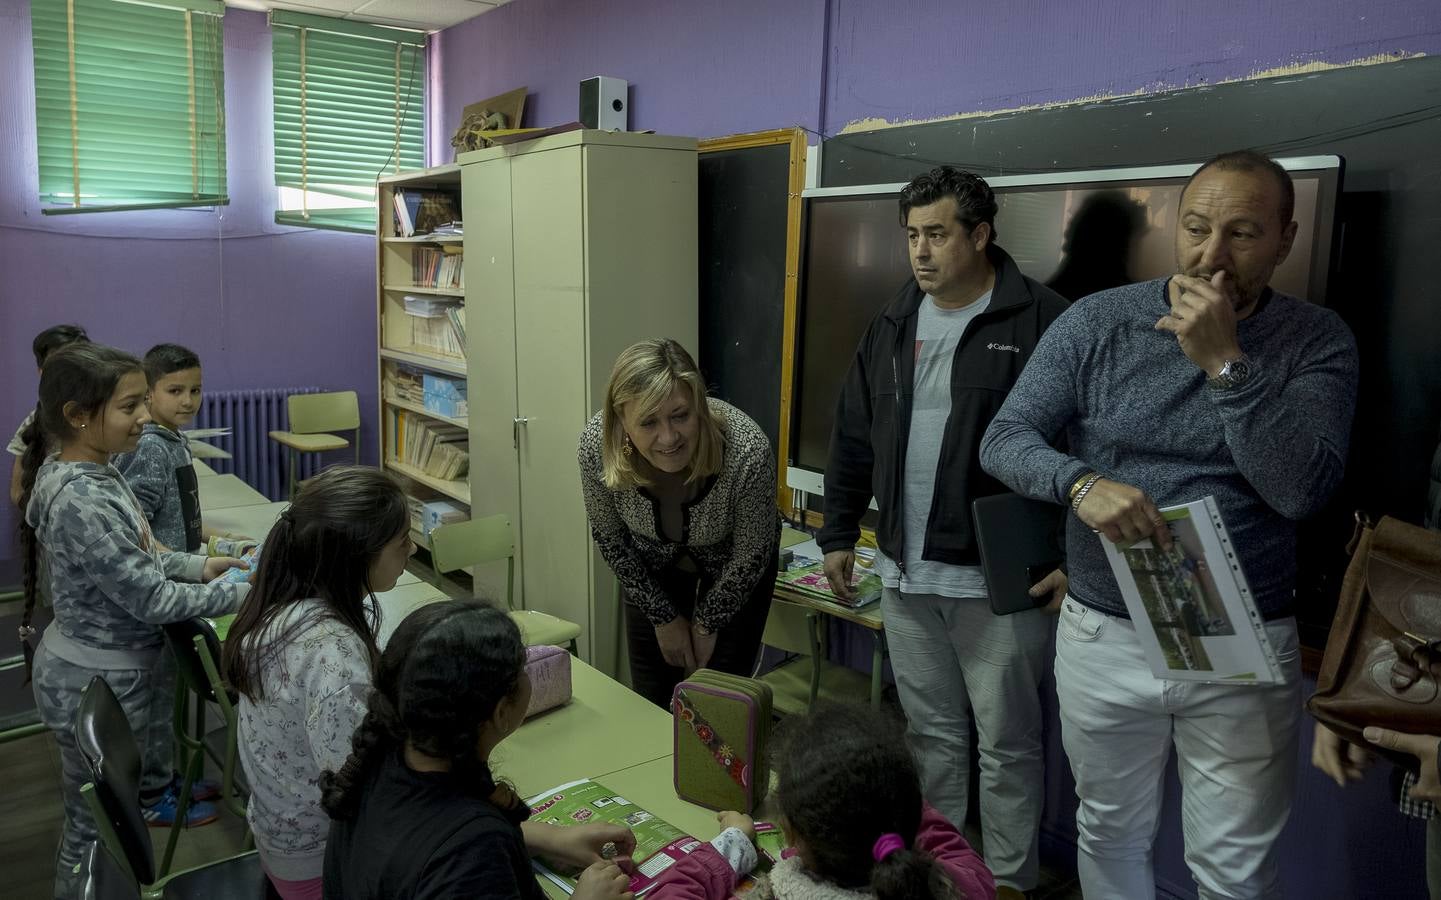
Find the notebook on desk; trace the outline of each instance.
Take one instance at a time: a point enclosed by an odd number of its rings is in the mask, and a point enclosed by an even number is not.
[[[1054,504],[1030,499],[1013,493],[1007,493],[976,499],[972,506],[977,543],[993,612],[1000,616],[1046,605],[1050,595],[1034,598],[1029,595],[1029,589],[1057,567],[1062,557],[1060,544],[1062,508]]]

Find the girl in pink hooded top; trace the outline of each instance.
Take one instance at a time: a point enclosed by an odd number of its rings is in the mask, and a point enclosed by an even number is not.
[[[747,900],[913,900],[918,899],[995,900],[996,890],[992,874],[953,824],[923,802],[915,764],[903,742],[901,725],[862,705],[827,706],[789,724],[774,758],[778,779],[775,800],[790,851],[746,893]],[[720,813],[722,834],[673,866],[648,895],[656,900],[724,900],[734,896],[738,882],[757,865],[753,821],[742,814]]]

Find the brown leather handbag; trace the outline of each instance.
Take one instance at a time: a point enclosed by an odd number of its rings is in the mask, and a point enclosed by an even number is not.
[[[1373,725],[1413,734],[1441,735],[1441,591],[1441,534],[1385,516],[1374,526],[1358,512],[1358,528],[1318,678],[1317,691],[1306,704],[1315,717],[1346,740],[1372,750],[1414,771],[1418,761],[1409,754],[1383,750],[1363,740],[1362,728]]]

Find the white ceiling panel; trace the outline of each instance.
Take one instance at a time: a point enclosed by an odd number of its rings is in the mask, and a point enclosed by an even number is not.
[[[254,10],[282,9],[333,16],[359,21],[434,31],[440,30],[467,20],[494,8],[508,0],[226,0],[227,5]]]

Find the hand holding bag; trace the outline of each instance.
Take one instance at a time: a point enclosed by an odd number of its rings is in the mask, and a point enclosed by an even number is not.
[[[1314,694],[1306,704],[1315,718],[1351,743],[1368,748],[1415,772],[1416,757],[1373,746],[1363,738],[1362,729],[1372,725],[1407,733],[1441,735],[1441,587],[1441,534],[1384,516],[1375,527],[1358,512],[1358,528]]]

